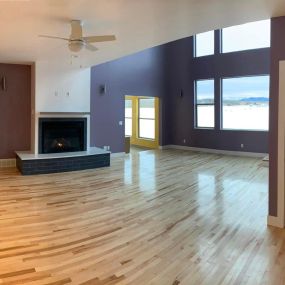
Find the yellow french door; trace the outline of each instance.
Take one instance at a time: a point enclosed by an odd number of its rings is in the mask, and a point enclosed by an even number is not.
[[[136,96],[125,96],[125,134],[131,136],[131,144],[151,148],[158,148],[159,144],[159,98]],[[130,125],[132,129],[130,132]],[[132,112],[129,111],[132,110]]]

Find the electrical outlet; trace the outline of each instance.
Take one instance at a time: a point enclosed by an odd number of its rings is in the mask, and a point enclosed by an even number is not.
[[[244,144],[242,144],[240,145],[242,149],[244,148]]]

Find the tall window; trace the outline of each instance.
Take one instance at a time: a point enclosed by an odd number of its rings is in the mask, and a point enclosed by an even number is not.
[[[154,139],[155,139],[155,99],[153,98],[142,98],[144,99],[139,99],[139,138]]]
[[[263,130],[267,131],[269,127],[269,76],[253,76],[249,77],[231,78],[222,80],[222,129],[255,130]]]
[[[196,119],[196,127],[199,128],[214,128],[215,124],[215,114],[214,85],[214,81],[215,80],[212,79],[208,80],[197,80],[195,83],[195,91]]]
[[[225,53],[253,49],[270,47],[270,20],[264,20],[262,21],[254,22],[236,26],[234,26],[222,29],[222,52]]]
[[[125,99],[125,135],[128,136],[132,136],[132,100]]]
[[[209,55],[213,55],[214,53],[214,31],[208,31],[210,32],[201,33],[196,35],[195,38],[195,56],[198,57]]]

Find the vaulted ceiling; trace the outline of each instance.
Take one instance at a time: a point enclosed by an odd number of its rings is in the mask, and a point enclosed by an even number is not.
[[[38,34],[44,34],[62,37],[70,37],[70,27],[69,23],[71,19],[80,19],[84,21],[84,35],[116,34],[117,42],[101,43],[95,45],[100,49],[95,52],[83,51],[78,54],[77,63],[86,66],[94,65],[164,43],[205,31],[267,18],[285,15],[285,7],[284,0],[142,0],[4,0],[0,0],[0,62],[31,62],[43,60],[47,60],[66,63],[71,61],[71,53],[68,49],[65,42],[55,40],[39,38]]]

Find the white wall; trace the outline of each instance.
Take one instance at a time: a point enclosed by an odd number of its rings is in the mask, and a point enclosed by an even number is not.
[[[36,113],[41,112],[90,112],[90,68],[75,68],[71,66],[63,65],[46,61],[36,62],[36,73],[35,77],[36,83],[36,98],[35,103]]]
[[[87,148],[90,147],[90,114],[79,114],[82,113],[90,113],[90,88],[91,72],[90,68],[82,68],[76,67],[66,64],[47,61],[38,61],[33,65],[34,69],[32,79],[32,83],[35,87],[34,97],[32,101],[32,138],[31,149],[33,153],[38,153],[38,119],[41,117],[87,117]],[[39,114],[43,112],[48,114]],[[58,114],[59,111],[62,114]]]

